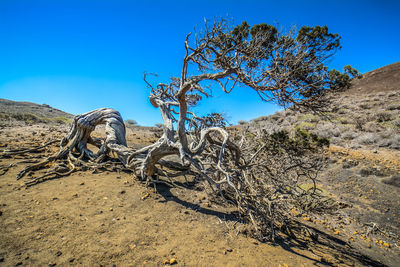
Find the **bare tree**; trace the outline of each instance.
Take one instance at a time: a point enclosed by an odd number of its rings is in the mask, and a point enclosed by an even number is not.
[[[235,86],[246,86],[256,91],[262,100],[276,103],[285,107],[299,107],[319,111],[325,107],[328,100],[327,93],[347,87],[350,80],[349,76],[334,70],[329,71],[326,62],[340,47],[340,36],[329,33],[327,27],[303,27],[297,32],[293,29],[285,33],[279,31],[272,25],[262,24],[251,27],[245,22],[234,28],[230,28],[229,24],[222,20],[210,24],[206,22],[202,31],[187,35],[185,42],[185,55],[180,76],[171,78],[170,82],[153,85],[149,80],[149,74],[144,74],[144,80],[151,90],[149,98],[152,105],[160,110],[163,120],[163,135],[153,144],[138,150],[127,149],[125,139],[125,128],[118,112],[106,109],[98,110],[77,117],[67,138],[63,139],[61,151],[54,159],[69,155],[69,163],[74,152],[79,154],[79,160],[103,161],[110,150],[116,152],[124,167],[133,170],[142,180],[155,183],[157,176],[164,173],[156,166],[168,164],[162,159],[169,155],[178,155],[181,163],[173,165],[179,169],[194,172],[205,180],[224,199],[237,205],[240,214],[253,223],[255,229],[261,239],[265,238],[267,232],[274,238],[274,226],[278,221],[282,226],[288,215],[288,209],[298,201],[302,203],[296,206],[306,208],[304,196],[309,194],[295,187],[301,179],[311,179],[315,185],[316,174],[322,165],[320,150],[326,143],[322,139],[300,133],[292,137],[284,133],[270,135],[260,129],[252,130],[245,133],[234,133],[232,138],[225,127],[225,121],[220,114],[212,114],[202,117],[197,116],[189,110],[204,97],[209,97],[213,83],[227,93],[231,92]],[[87,149],[86,143],[97,143],[89,137],[95,126],[104,123],[110,131],[104,143],[100,144],[100,152],[95,155]],[[28,168],[20,173],[19,178],[34,167]],[[69,142],[67,152],[63,147]]]

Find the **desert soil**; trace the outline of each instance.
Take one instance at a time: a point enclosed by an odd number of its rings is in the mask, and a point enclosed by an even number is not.
[[[356,238],[350,243],[343,230],[336,236],[337,240],[329,241],[341,243],[344,250],[333,252],[332,247],[319,245],[307,246],[299,240],[274,244],[262,243],[244,234],[246,227],[234,214],[234,207],[213,202],[190,176],[187,183],[183,177],[177,178],[174,188],[158,184],[156,193],[153,187],[147,187],[130,173],[109,171],[94,173],[90,171],[74,173],[70,176],[46,181],[28,188],[21,186],[29,177],[17,182],[16,175],[27,163],[18,163],[27,159],[27,155],[0,159],[0,166],[16,164],[0,177],[0,266],[162,266],[172,264],[176,266],[272,266],[377,265],[381,262],[394,267],[399,254],[396,242],[390,242],[390,248],[378,243],[369,246]],[[16,149],[34,147],[49,140],[62,138],[69,129],[65,126],[32,125],[34,126],[9,127],[1,129],[0,142],[1,149]],[[127,138],[130,146],[148,144],[157,139],[152,131],[135,131],[128,129]],[[58,150],[56,143],[45,151],[37,154],[29,154],[32,160],[40,160]],[[318,224],[318,217],[304,223],[314,223],[315,231],[324,231],[334,235],[324,228],[330,223],[325,222]],[[346,254],[346,247],[360,250],[359,254]],[[357,225],[351,224],[351,230],[356,229]],[[362,255],[374,255],[371,259]],[[97,134],[102,136],[101,129]],[[304,219],[299,214],[299,220]]]

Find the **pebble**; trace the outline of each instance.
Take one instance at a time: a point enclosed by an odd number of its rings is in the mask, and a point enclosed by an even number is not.
[[[177,263],[177,260],[174,258],[171,259],[167,260],[169,259],[164,260],[164,264],[166,264],[173,265]]]
[[[61,251],[57,251],[56,254],[56,256],[61,256],[62,254],[62,252]]]

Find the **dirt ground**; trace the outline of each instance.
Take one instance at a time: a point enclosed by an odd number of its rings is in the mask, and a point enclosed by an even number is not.
[[[311,226],[323,242],[312,244],[312,239],[302,238],[289,241],[283,239],[275,245],[260,242],[243,234],[246,225],[235,216],[233,207],[214,203],[189,176],[187,183],[182,176],[176,180],[175,187],[159,185],[156,193],[152,187],[147,187],[129,172],[77,172],[67,177],[47,181],[28,188],[20,187],[24,180],[16,181],[16,174],[30,163],[19,163],[27,159],[26,155],[0,159],[0,164],[3,168],[0,173],[6,171],[4,167],[15,163],[0,178],[0,266],[162,266],[166,265],[187,266],[353,266],[371,265],[394,266],[400,261],[398,245],[393,239],[384,240],[378,236],[368,236],[372,242],[368,243],[348,232],[362,227],[355,221],[346,223],[344,212],[328,219],[299,216],[299,220]],[[0,150],[29,148],[53,139],[61,139],[69,129],[65,126],[34,125],[0,129]],[[153,131],[127,129],[129,146],[148,144],[157,139]],[[57,151],[57,144],[53,144],[47,151],[31,155],[30,160],[39,160]],[[399,221],[398,209],[394,209],[391,219]],[[396,194],[390,196],[396,205],[399,201],[398,190]],[[340,233],[332,232],[331,229],[340,229]],[[342,215],[342,223],[336,219]]]

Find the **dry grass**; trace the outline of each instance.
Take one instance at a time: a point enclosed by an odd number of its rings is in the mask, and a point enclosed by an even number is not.
[[[325,138],[329,138],[332,144],[348,147],[358,148],[362,147],[371,149],[381,147],[385,147],[393,149],[400,149],[400,93],[391,91],[387,92],[380,92],[363,95],[358,95],[356,99],[351,95],[335,95],[331,112],[322,116],[307,113],[297,114],[290,110],[282,111],[270,116],[265,116],[254,119],[250,123],[257,127],[265,128],[270,132],[278,131],[283,129],[287,130],[302,129],[307,130],[320,136]]]

